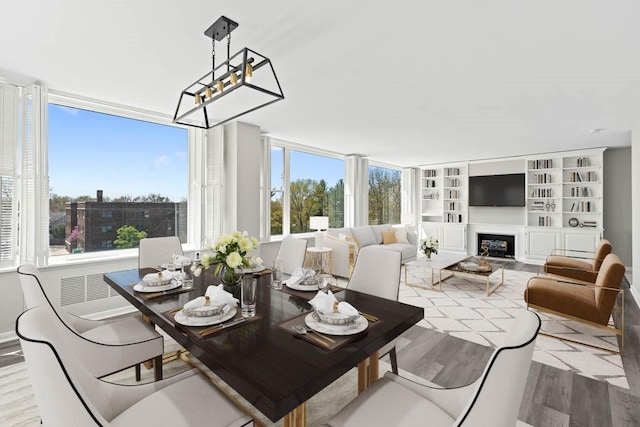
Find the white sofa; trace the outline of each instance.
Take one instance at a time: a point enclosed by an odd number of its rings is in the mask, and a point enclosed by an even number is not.
[[[390,250],[400,252],[402,256],[402,265],[417,258],[418,243],[416,233],[402,225],[383,224],[385,225],[371,225],[327,230],[323,239],[323,246],[332,248],[333,267],[331,273],[337,276],[349,278],[359,250]],[[400,242],[383,244],[383,232],[393,230],[396,238],[402,239],[406,231],[406,242]]]

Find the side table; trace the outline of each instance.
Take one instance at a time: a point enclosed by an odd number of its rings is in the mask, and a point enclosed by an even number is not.
[[[317,248],[315,247],[308,247],[307,250],[307,257],[305,261],[306,268],[310,268],[315,270],[319,270],[320,274],[323,274],[328,271],[329,274],[332,274],[333,268],[333,249],[328,247]]]

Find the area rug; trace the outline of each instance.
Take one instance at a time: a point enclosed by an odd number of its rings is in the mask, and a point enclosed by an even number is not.
[[[421,286],[408,286],[401,282],[400,301],[409,304],[424,307],[425,317],[418,325],[486,346],[497,346],[513,323],[517,312],[527,308],[523,297],[527,281],[536,274],[504,269],[505,283],[487,297],[485,282],[469,276],[455,276],[444,281],[441,292],[430,289],[431,281],[431,269],[428,262],[420,260],[410,266],[408,272],[408,283]],[[536,342],[533,360],[624,388],[629,389],[620,355],[609,352],[540,335]],[[540,313],[543,331],[580,341],[618,350],[618,341],[613,335],[580,323],[545,314]],[[499,281],[500,271],[492,274],[492,283]]]

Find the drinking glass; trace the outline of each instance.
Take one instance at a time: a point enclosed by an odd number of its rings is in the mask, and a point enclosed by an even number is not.
[[[191,268],[192,262],[190,259],[183,259],[181,263],[181,272],[180,277],[182,281],[182,287],[185,289],[189,289],[193,288],[194,283],[194,279],[193,272]]]
[[[271,285],[273,289],[281,289],[282,287],[283,264],[282,261],[275,261],[273,265],[272,272],[272,283]]]
[[[322,280],[318,282],[318,289],[323,292],[327,294],[328,290],[332,290],[336,285],[337,287],[337,281],[335,277],[331,275],[327,274],[323,274],[322,276]]]
[[[242,280],[241,287],[241,310],[242,316],[247,318],[255,316],[256,312],[257,283],[257,279],[254,277],[249,275],[245,275]]]

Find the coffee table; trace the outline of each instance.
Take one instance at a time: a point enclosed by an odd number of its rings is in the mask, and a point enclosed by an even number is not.
[[[435,272],[464,260],[469,257],[467,254],[461,254],[441,252],[438,254],[434,255],[430,258],[422,256],[418,257],[417,259],[405,264],[404,267],[405,285],[412,287],[416,287],[429,290],[442,290],[434,287],[440,283],[435,281]],[[409,283],[408,270],[409,266],[414,267],[427,268],[431,269],[431,285],[426,285],[423,283]]]
[[[443,267],[439,271],[439,279],[438,284],[441,291],[442,282],[447,279],[456,275],[459,275],[471,277],[486,281],[486,295],[489,296],[499,287],[504,283],[504,268],[495,264],[488,264],[491,268],[490,270],[484,271],[480,269],[476,270],[464,267],[465,262],[469,264],[473,263],[478,265],[482,264],[478,257],[471,256]],[[500,270],[501,274],[500,282],[491,286],[490,277],[499,270]],[[443,272],[449,272],[450,274],[443,278]],[[433,269],[432,271],[432,278],[433,276]]]

